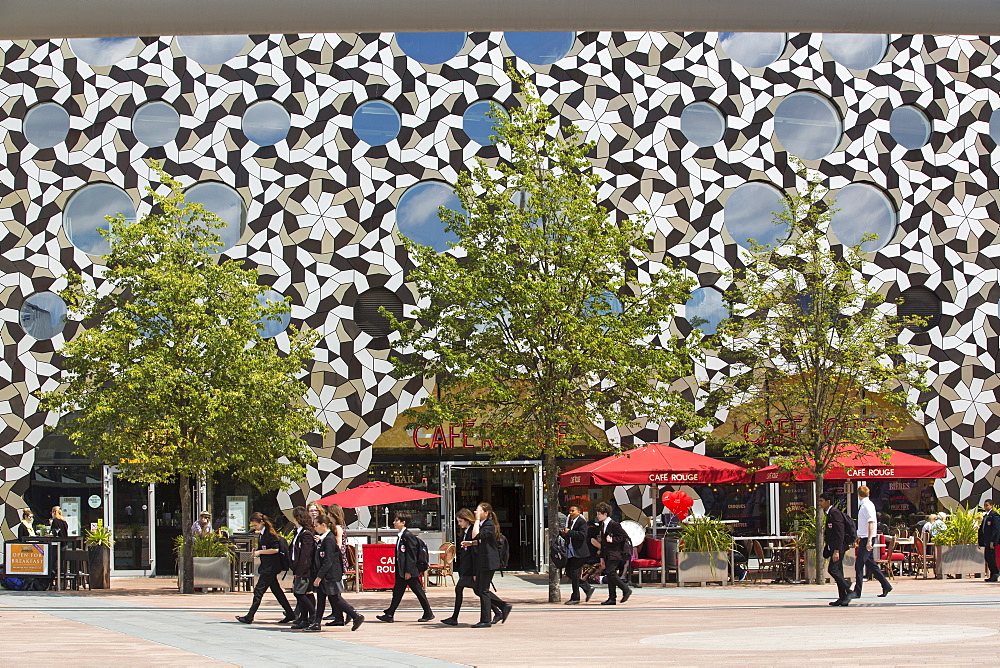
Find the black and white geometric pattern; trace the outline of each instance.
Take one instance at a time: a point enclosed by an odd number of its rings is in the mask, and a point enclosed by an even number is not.
[[[407,188],[425,179],[452,182],[476,155],[495,160],[499,150],[470,141],[461,128],[464,108],[483,98],[516,105],[504,61],[512,56],[499,33],[472,33],[459,54],[442,65],[423,65],[404,55],[391,34],[251,36],[240,53],[221,65],[201,65],[186,57],[174,38],[140,38],[128,56],[111,66],[92,66],[75,57],[67,41],[0,42],[0,242],[0,281],[3,357],[0,379],[0,499],[5,503],[4,532],[15,523],[43,427],[58,418],[39,412],[33,393],[58,384],[52,353],[73,330],[36,342],[17,323],[22,301],[36,292],[61,290],[65,271],[74,269],[99,286],[103,269],[96,259],[74,248],[62,228],[62,212],[71,193],[91,182],[111,182],[130,194],[141,217],[151,206],[144,192],[152,173],[142,160],[155,157],[186,184],[216,180],[237,189],[247,205],[247,231],[227,255],[251,260],[274,291],[293,297],[292,321],[323,333],[309,374],[310,398],[331,430],[315,447],[320,462],[284,505],[340,490],[367,470],[374,440],[429,390],[421,381],[392,378],[385,341],[375,340],[352,320],[357,295],[384,286],[412,305],[415,297],[403,282],[407,259],[395,227],[395,204]],[[723,227],[723,208],[730,191],[747,181],[763,181],[785,189],[796,185],[785,150],[774,136],[774,111],[783,97],[798,90],[816,91],[833,102],[843,121],[844,137],[833,153],[808,165],[824,174],[832,191],[860,181],[881,187],[898,211],[898,231],[870,263],[871,280],[893,297],[910,286],[927,286],[942,300],[942,323],[930,332],[904,335],[931,361],[933,391],[922,416],[936,457],[950,468],[936,490],[941,498],[977,502],[988,494],[1000,468],[998,347],[1000,150],[989,134],[989,118],[1000,106],[1000,38],[891,36],[883,62],[865,71],[850,70],[834,61],[822,46],[822,35],[791,34],[783,55],[769,67],[748,69],[726,56],[715,33],[589,33],[579,33],[572,51],[554,65],[532,66],[517,59],[564,122],[575,122],[597,146],[593,160],[606,206],[620,217],[648,210],[657,233],[654,252],[681,259],[702,285],[719,287],[720,273],[738,261],[737,247]],[[355,108],[371,98],[389,101],[402,115],[400,136],[383,146],[367,146],[350,129]],[[129,121],[137,108],[151,99],[167,101],[181,116],[176,140],[154,149],[135,141]],[[275,100],[291,114],[287,139],[263,148],[245,139],[240,118],[250,103]],[[24,139],[22,121],[33,104],[54,101],[70,112],[71,127],[65,142],[39,149]],[[723,141],[703,149],[686,140],[680,129],[680,111],[693,101],[710,101],[727,117]],[[915,105],[933,119],[933,138],[921,149],[905,150],[889,136],[889,114],[900,105]],[[669,440],[669,429],[655,426],[627,435],[608,424],[609,437],[626,445],[639,440]]]

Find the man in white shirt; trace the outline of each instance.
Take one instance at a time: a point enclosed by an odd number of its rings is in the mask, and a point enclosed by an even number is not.
[[[857,523],[858,545],[855,564],[856,576],[852,598],[860,598],[862,594],[862,588],[866,570],[882,585],[882,592],[878,597],[885,597],[893,588],[880,569],[875,559],[873,552],[877,539],[877,520],[875,507],[869,497],[870,491],[867,486],[863,485],[858,488],[859,506]]]

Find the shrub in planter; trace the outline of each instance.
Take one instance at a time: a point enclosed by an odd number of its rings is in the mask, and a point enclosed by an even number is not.
[[[945,528],[932,539],[936,554],[936,576],[940,579],[948,575],[959,576],[984,573],[985,567],[982,552],[978,545],[978,531],[981,518],[977,510],[959,506],[945,521]]]
[[[109,528],[103,525],[103,521],[99,520],[95,529],[85,532],[84,543],[88,549],[89,584],[91,589],[110,589],[111,551],[114,544],[113,534]]]
[[[733,548],[733,538],[727,526],[718,520],[706,517],[690,517],[681,523],[681,535],[678,548],[678,584],[682,585],[686,583],[720,581],[724,583],[728,580],[728,568],[730,555]]]

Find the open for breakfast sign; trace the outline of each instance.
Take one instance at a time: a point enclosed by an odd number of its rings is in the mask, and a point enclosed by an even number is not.
[[[14,543],[8,542],[5,546],[5,552],[6,574],[11,575],[33,575],[46,576],[49,572],[49,553],[50,545],[42,543]]]

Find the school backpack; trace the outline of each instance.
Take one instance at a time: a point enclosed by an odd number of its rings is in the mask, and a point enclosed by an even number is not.
[[[844,545],[848,547],[852,546],[858,539],[856,523],[847,513],[843,513],[845,523],[844,532]]]
[[[279,534],[278,535],[279,550],[278,555],[278,571],[283,575],[291,568],[289,545],[285,537]]]
[[[7,576],[0,579],[0,584],[6,589],[17,591],[22,591],[27,589],[27,584],[25,580],[21,578],[13,576]]]
[[[502,534],[498,534],[498,546],[501,576],[507,567],[509,563],[510,551],[510,547],[509,542],[506,536]]]
[[[423,573],[429,568],[429,551],[427,545],[419,536],[415,536],[417,544],[417,558],[416,560],[418,572]]]
[[[623,562],[629,563],[633,559],[634,553],[634,547],[632,543],[631,539],[626,532],[625,538],[622,544],[622,550]]]

